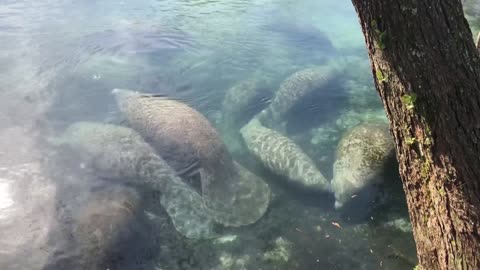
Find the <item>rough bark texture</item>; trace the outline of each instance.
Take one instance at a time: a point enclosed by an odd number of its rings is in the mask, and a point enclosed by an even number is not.
[[[383,101],[391,126],[391,130],[396,142],[396,150],[417,246],[417,252],[421,268],[426,270],[445,269],[480,269],[480,75],[480,60],[467,22],[464,18],[460,0],[352,0],[360,19],[368,50],[377,89]]]

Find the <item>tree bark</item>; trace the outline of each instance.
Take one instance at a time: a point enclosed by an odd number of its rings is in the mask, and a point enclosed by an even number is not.
[[[467,22],[463,15],[461,0],[352,0],[359,17],[365,38],[376,86],[389,119],[392,133],[395,140],[400,172],[406,196],[421,268],[426,270],[445,269],[480,269],[480,60]]]

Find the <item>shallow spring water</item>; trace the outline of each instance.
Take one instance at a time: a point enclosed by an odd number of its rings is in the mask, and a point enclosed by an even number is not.
[[[111,93],[113,88],[125,88],[166,96],[184,102],[204,115],[220,133],[223,141],[234,159],[265,180],[273,194],[267,212],[254,224],[237,228],[224,228],[220,236],[214,239],[195,240],[186,238],[177,232],[163,208],[133,220],[111,219],[135,231],[135,239],[124,239],[129,245],[110,245],[106,264],[87,264],[92,269],[104,269],[113,263],[117,269],[410,269],[416,265],[415,250],[400,182],[394,162],[383,167],[383,183],[367,204],[354,203],[349,210],[334,210],[333,196],[290,186],[281,175],[265,168],[246,148],[238,131],[253,117],[271,104],[282,83],[294,72],[315,66],[342,65],[345,71],[295,105],[282,119],[282,133],[298,145],[328,179],[332,178],[336,146],[349,129],[365,121],[386,121],[381,104],[374,89],[362,36],[351,1],[270,0],[202,1],[145,0],[133,1],[4,1],[0,2],[0,198],[0,269],[75,269],[83,261],[96,261],[81,254],[92,250],[78,250],[75,233],[80,228],[77,219],[108,207],[110,198],[118,196],[123,210],[132,208],[121,199],[139,201],[128,181],[111,181],[110,177],[86,170],[75,154],[52,147],[48,140],[76,121],[125,124]],[[253,78],[260,78],[265,82],[254,97],[237,107],[224,101],[237,85],[247,82]],[[96,250],[93,254],[103,255],[102,250]],[[167,117],[177,117],[174,110]],[[84,213],[85,204],[91,207]],[[230,108],[235,114],[227,115]]]

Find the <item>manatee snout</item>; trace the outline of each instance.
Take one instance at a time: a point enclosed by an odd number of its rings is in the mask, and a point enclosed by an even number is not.
[[[134,94],[138,94],[138,92],[125,89],[117,88],[116,88],[111,91],[112,96],[113,94],[115,98],[118,101],[122,100],[125,98],[126,98],[136,95]]]
[[[333,194],[335,199],[334,208],[337,210],[341,209],[348,200],[349,197],[353,194],[354,190],[353,186],[351,185],[352,181],[351,177],[345,176],[339,177],[339,175],[336,175],[331,181],[329,186],[330,190]]]

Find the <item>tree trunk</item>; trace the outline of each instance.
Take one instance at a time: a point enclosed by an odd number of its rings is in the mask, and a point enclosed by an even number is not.
[[[391,131],[395,140],[397,157],[414,233],[420,266],[424,270],[447,269],[480,269],[480,60],[467,22],[464,17],[460,0],[352,0],[358,14],[368,50],[376,86],[390,121]]]

